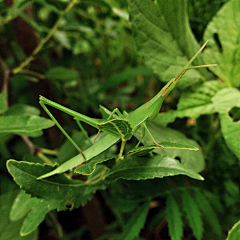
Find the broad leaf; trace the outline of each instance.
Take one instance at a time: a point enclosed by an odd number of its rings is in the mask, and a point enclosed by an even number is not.
[[[29,132],[34,132],[39,130],[48,128],[53,126],[54,124],[51,120],[41,117],[34,115],[28,116],[10,115],[8,116],[4,116],[0,117],[0,132],[14,133],[18,132],[16,133],[22,132],[20,133]]]
[[[166,24],[167,24],[168,30],[171,34],[173,38],[177,43],[182,52],[186,55],[189,60],[197,52],[200,47],[192,31],[189,23],[188,12],[188,5],[187,0],[177,0],[179,1],[171,0],[158,0],[157,3],[159,7],[159,11],[160,11]],[[194,62],[198,65],[203,64],[202,56],[199,56]],[[199,69],[201,73],[206,73],[206,69]]]
[[[191,151],[180,149],[161,149],[157,148],[159,149],[154,149],[154,152],[161,155],[166,155],[172,158],[180,158],[181,163],[197,172],[201,172],[204,168],[205,167],[205,163],[204,158],[201,151]],[[177,144],[184,144],[195,147],[199,149],[200,149],[200,146],[193,140],[189,139],[183,134],[175,130],[164,127],[154,122],[148,122],[147,126],[157,143],[160,143],[166,141],[173,142]],[[142,141],[143,145],[150,145],[152,144],[152,140],[150,136],[146,133]],[[141,139],[141,130],[138,130],[135,134],[135,136],[139,139]]]
[[[0,238],[4,240],[4,239],[19,240],[37,240],[38,238],[38,232],[37,230],[33,232],[27,236],[21,236],[20,234],[20,230],[24,220],[12,221],[9,218],[9,213],[11,208],[12,202],[13,204],[14,199],[19,191],[18,189],[17,191],[15,191],[9,192],[0,196],[0,212],[1,210],[0,219]]]
[[[15,115],[25,116],[30,115],[40,115],[40,111],[39,109],[35,107],[30,105],[23,104],[17,103],[19,104],[15,104],[8,109],[4,114],[4,116]]]
[[[35,230],[44,219],[47,213],[51,210],[56,208],[56,204],[55,200],[47,201],[46,201],[42,199],[33,198],[28,194],[21,190],[15,199],[11,209],[10,216],[11,220],[14,221],[18,220],[26,216],[24,220],[21,228],[20,233],[23,237],[29,234]]]
[[[132,68],[127,68],[121,72],[113,76],[101,85],[94,93],[95,94],[106,91],[108,89],[116,87],[125,82],[132,81],[132,79],[133,79],[138,76],[147,76],[152,75],[152,74],[151,70],[150,70],[144,66],[140,66]]]
[[[26,194],[22,189],[16,197],[11,208],[10,217],[10,218],[12,221],[16,221],[22,218],[27,215],[27,214],[36,203],[38,201],[37,198],[30,198],[32,197],[28,194]]]
[[[192,170],[186,167],[178,161],[168,157],[158,156],[149,158],[141,157],[132,158],[132,159],[128,158],[117,163],[106,175],[106,181],[109,182],[115,181],[119,179],[134,180],[141,180],[157,178],[161,178],[169,176],[180,175],[185,175],[198,180],[204,180],[201,176]]]
[[[149,208],[150,208],[150,202],[146,202],[133,213],[130,219],[129,219],[124,227],[123,232],[120,238],[120,240],[133,240],[137,238],[139,234],[141,229],[143,228],[144,224],[145,223]]]
[[[222,79],[226,84],[226,85],[236,87],[240,86],[240,52],[239,48],[240,40],[239,34],[240,24],[240,0],[230,0],[218,11],[216,15],[208,25],[204,34],[204,38],[205,40],[209,39],[210,40],[204,53],[205,60],[209,63],[213,62],[218,64],[218,66],[211,69],[214,73]]]
[[[195,236],[197,240],[201,240],[202,239],[203,231],[203,223],[201,218],[201,214],[199,210],[198,206],[195,202],[195,201],[190,194],[186,191],[185,190],[182,194],[182,200],[183,208],[186,214],[186,216],[193,231],[194,235]]]
[[[56,200],[47,200],[37,199],[35,203],[35,205],[33,205],[30,212],[28,213],[23,222],[20,233],[23,236],[25,236],[29,234],[34,231],[45,218],[46,214],[50,211],[54,209],[56,209],[56,207],[58,204]]]
[[[103,185],[86,185],[83,181],[77,180],[70,180],[64,175],[57,175],[53,177],[46,179],[37,180],[38,177],[49,172],[53,170],[53,167],[49,165],[44,165],[31,163],[22,161],[20,162],[13,160],[8,160],[7,165],[8,170],[10,174],[14,177],[15,182],[28,193],[33,197],[41,198],[47,200],[56,200],[57,205],[54,207],[59,210],[63,210],[67,209],[66,205],[70,204],[72,208],[73,207],[78,207],[87,203],[92,197],[94,192],[98,189],[104,187]]]
[[[232,227],[233,228],[229,231],[228,236],[226,240],[239,240],[240,236],[240,221],[239,221]]]
[[[169,233],[171,237],[171,239],[177,240],[181,240],[183,235],[183,223],[181,217],[181,213],[175,199],[174,198],[170,193],[167,198],[166,205],[166,209],[168,225]]]
[[[146,201],[146,198],[136,197],[136,195],[132,194],[132,195],[127,192],[125,187],[122,187],[121,183],[117,182],[113,182],[115,183],[112,183],[110,188],[109,188],[111,199],[113,209],[114,209],[120,213],[130,212],[134,211],[139,204],[144,201]],[[134,187],[132,184],[132,182],[129,184]],[[130,188],[129,191],[131,191]],[[151,198],[148,196],[147,196],[147,197]]]
[[[209,81],[201,84],[194,88],[193,87],[193,91],[187,91],[182,93],[177,107],[177,110],[173,110],[159,114],[155,120],[157,122],[161,124],[166,125],[175,121],[176,118],[179,118],[190,117],[195,119],[204,114],[211,114],[215,112],[216,112],[216,110],[213,103],[211,98],[216,94],[218,90],[222,89],[225,85],[217,81]]]
[[[46,74],[46,78],[52,80],[56,80],[64,82],[75,80],[77,80],[79,78],[79,74],[76,70],[70,69],[64,67],[58,66],[60,67],[51,68]]]
[[[239,146],[240,138],[240,121],[236,121],[235,123],[229,114],[229,111],[234,107],[240,107],[240,93],[237,89],[233,88],[227,88],[219,91],[212,99],[216,110],[219,112],[220,116],[222,133],[226,142],[228,146],[235,155],[240,159],[240,150]]]
[[[186,1],[160,1],[159,6],[165,5],[164,9],[169,9],[169,11],[162,11],[152,0],[128,0],[131,18],[133,36],[139,53],[143,58],[146,65],[151,68],[154,72],[160,76],[161,80],[168,81],[175,76],[195,53],[199,48],[189,28],[185,5],[186,5]],[[185,85],[197,80],[202,77],[196,69],[185,74],[180,82],[180,85]],[[181,49],[181,46],[186,45],[186,43],[183,44],[183,39],[187,36],[191,43],[189,49]],[[175,37],[179,37],[183,29],[183,33],[179,42],[177,42]],[[181,19],[177,19],[172,15],[181,17]],[[168,17],[169,12],[174,12]],[[181,28],[177,29],[180,24]]]

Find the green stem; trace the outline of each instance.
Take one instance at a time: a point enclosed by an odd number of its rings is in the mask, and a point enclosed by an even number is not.
[[[28,75],[33,76],[40,79],[45,79],[46,78],[45,75],[37,72],[26,69],[22,69],[17,73],[20,73]]]
[[[57,155],[58,151],[57,150],[53,150],[42,148],[41,147],[41,152],[45,154],[52,155]]]
[[[17,68],[13,69],[13,74],[17,74],[18,73],[26,66],[32,61],[34,60],[34,56],[36,56],[42,48],[46,42],[50,39],[58,28],[62,20],[69,10],[70,11],[73,6],[80,0],[72,0],[68,5],[65,10],[61,13],[59,18],[47,35],[46,37],[42,39],[35,49],[33,51],[31,55],[20,64]]]
[[[37,156],[42,159],[45,163],[52,165],[54,165],[54,163],[41,152],[39,152],[38,151]]]

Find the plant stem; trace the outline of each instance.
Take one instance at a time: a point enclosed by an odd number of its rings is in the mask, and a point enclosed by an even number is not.
[[[45,163],[52,165],[54,165],[54,161],[53,163],[49,158],[47,158],[40,150],[37,154],[38,157],[42,159]]]
[[[46,42],[50,39],[58,28],[62,20],[69,10],[70,11],[73,6],[80,0],[72,0],[68,5],[65,10],[61,13],[59,18],[47,35],[45,38],[44,37],[33,51],[31,55],[22,62],[17,68],[13,69],[13,74],[16,74],[22,71],[24,67],[28,65],[30,62],[34,60],[34,56],[36,56],[42,48]]]
[[[35,154],[36,148],[34,145],[27,136],[21,136],[22,140],[24,141],[28,148],[30,153],[33,154]]]
[[[45,75],[31,70],[26,69],[22,69],[17,73],[20,73],[28,75],[41,79],[45,79],[46,78]]]

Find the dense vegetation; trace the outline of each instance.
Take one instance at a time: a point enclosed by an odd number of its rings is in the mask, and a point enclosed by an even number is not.
[[[234,240],[240,238],[239,206],[240,114],[240,20],[240,0],[204,0],[200,1],[174,0],[39,0],[35,1],[25,0],[0,0],[0,27],[1,31],[0,48],[0,156],[1,162],[0,239],[129,239],[198,239]],[[197,53],[193,62],[188,66],[189,60]],[[199,49],[208,40],[207,44],[201,53]],[[55,126],[58,122],[64,129]],[[47,114],[48,110],[54,115]]]

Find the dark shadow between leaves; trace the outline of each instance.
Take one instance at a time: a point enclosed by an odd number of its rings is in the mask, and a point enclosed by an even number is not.
[[[230,111],[229,110],[228,114],[231,118],[233,122],[238,122],[240,119],[240,107],[234,106],[236,107],[232,107]]]

